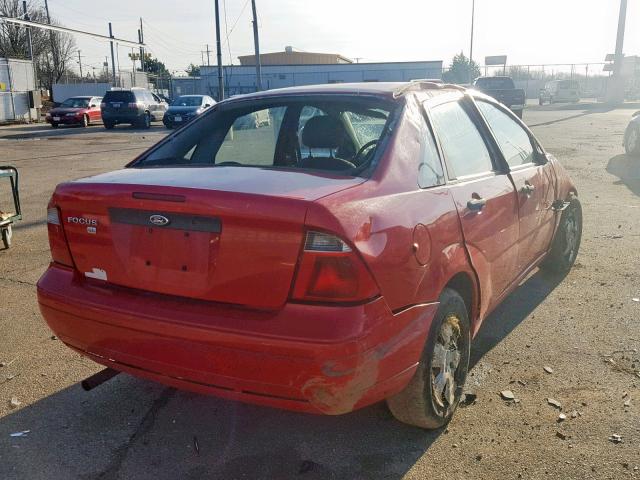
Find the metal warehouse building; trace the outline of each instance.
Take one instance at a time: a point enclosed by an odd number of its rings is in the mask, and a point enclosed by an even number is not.
[[[30,97],[35,89],[34,69],[31,61],[14,59],[0,58],[0,123],[4,122],[19,121],[30,121],[38,118],[38,111],[34,108],[30,108]]]
[[[332,55],[335,63],[327,63],[307,64],[300,60],[295,64],[271,64],[274,54],[266,54],[260,58],[269,59],[262,67],[262,83],[264,89],[271,89],[305,85],[359,82],[373,82],[406,81],[425,78],[440,79],[442,75],[443,61],[392,62],[382,63],[353,63],[339,55]],[[256,70],[253,64],[255,57],[240,57],[244,64],[239,66],[232,65],[223,67],[226,96],[256,92]],[[196,78],[173,78],[173,96],[189,94],[206,94],[218,99],[218,66],[202,66],[200,70],[201,76]],[[283,61],[293,57],[280,54],[278,59]],[[307,54],[313,56],[327,54]]]

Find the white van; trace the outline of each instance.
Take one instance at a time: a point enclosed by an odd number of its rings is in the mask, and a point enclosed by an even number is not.
[[[555,80],[547,83],[543,89],[541,89],[539,97],[539,104],[550,103],[566,102],[577,103],[580,101],[580,87],[578,82],[573,80]]]

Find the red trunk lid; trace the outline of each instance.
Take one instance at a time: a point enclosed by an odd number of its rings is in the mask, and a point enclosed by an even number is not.
[[[54,195],[54,202],[58,206],[75,266],[82,275],[117,285],[153,292],[261,308],[277,308],[287,300],[301,244],[308,202],[361,183],[365,179],[287,171],[234,167],[218,168],[127,169],[60,185]]]

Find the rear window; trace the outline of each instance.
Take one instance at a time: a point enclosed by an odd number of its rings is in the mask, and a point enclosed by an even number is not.
[[[514,89],[515,87],[512,78],[497,77],[493,78],[480,78],[476,80],[475,84],[478,88],[485,89],[501,90]]]
[[[560,81],[559,83],[559,87],[565,89],[577,89],[579,88],[579,84],[575,81],[566,80],[564,81]]]
[[[70,108],[85,108],[89,106],[90,98],[84,97],[73,97],[64,101],[61,105],[61,107]]]
[[[222,104],[180,132],[154,152],[136,162],[133,167],[169,167],[182,166],[205,167],[245,167],[301,169],[339,172],[348,175],[359,175],[373,165],[377,154],[381,149],[392,122],[395,104],[379,100],[355,98],[345,99],[331,99],[324,98],[316,100],[286,100],[263,102],[253,105],[241,101],[234,104]]]
[[[106,93],[106,94],[103,100],[105,102],[126,102],[135,101],[134,94],[130,91],[110,91]]]

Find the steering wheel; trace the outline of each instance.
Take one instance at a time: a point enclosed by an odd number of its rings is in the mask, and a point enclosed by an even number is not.
[[[378,141],[379,140],[375,139],[371,141],[362,146],[358,151],[354,157],[354,162],[358,164],[360,164],[360,158],[367,150],[376,145],[377,145]]]

